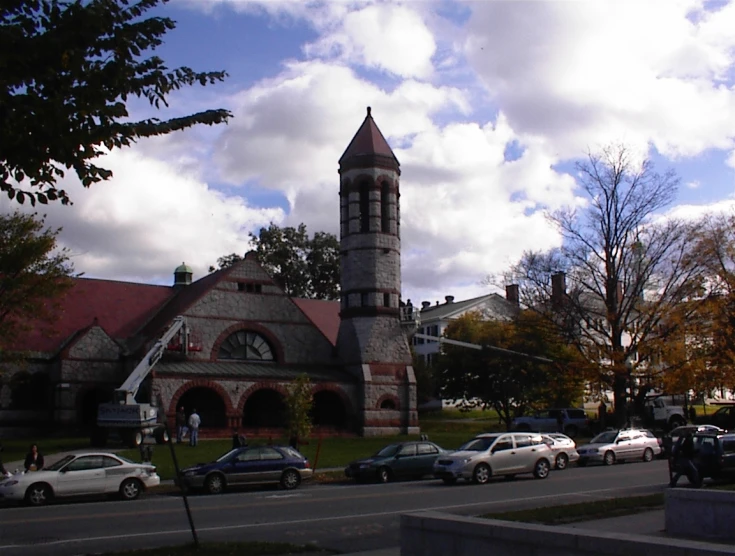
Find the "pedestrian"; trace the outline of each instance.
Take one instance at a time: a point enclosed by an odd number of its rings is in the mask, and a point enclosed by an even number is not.
[[[558,432],[563,433],[564,433],[564,414],[562,410],[558,410],[557,416],[556,417]]]
[[[601,399],[600,404],[598,408],[598,416],[600,427],[600,431],[604,430],[606,426],[607,412],[607,407],[603,399]]]
[[[248,446],[247,440],[244,434],[243,435],[239,434],[238,430],[233,428],[232,445],[232,450],[239,448]]]
[[[10,474],[5,468],[2,461],[2,458],[0,458],[0,477],[8,477],[11,475]],[[0,444],[0,454],[3,450],[3,447],[1,443]]]
[[[176,415],[177,437],[177,443],[180,444],[183,440],[186,434],[186,428],[187,422],[185,410],[183,406],[181,406],[178,411]]]
[[[190,440],[190,446],[197,446],[198,442],[198,438],[199,428],[201,423],[201,419],[196,410],[197,409],[193,409],[192,413],[189,417],[188,424],[189,428]]]
[[[25,459],[24,466],[26,472],[33,471],[40,471],[44,466],[44,456],[40,453],[36,444],[32,444],[27,455]]]
[[[674,448],[673,459],[673,468],[674,474],[671,479],[669,486],[673,488],[677,485],[679,479],[682,475],[686,474],[690,483],[698,487],[701,486],[700,481],[699,473],[694,461],[695,451],[693,434],[687,433],[677,444]]]
[[[689,410],[689,417],[690,423],[694,424],[696,422],[697,418],[697,413],[695,407],[692,405],[690,405]]]

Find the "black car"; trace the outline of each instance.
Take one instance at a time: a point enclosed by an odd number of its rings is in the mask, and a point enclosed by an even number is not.
[[[735,479],[735,433],[715,433],[699,432],[693,435],[694,445],[694,463],[700,475],[700,481],[705,478],[720,479]],[[670,461],[673,467],[676,460],[676,454],[684,437],[680,437],[679,441],[674,445]]]
[[[730,405],[719,408],[716,412],[711,415],[703,416],[697,419],[697,422],[701,424],[711,424],[726,430],[730,430],[735,429],[735,405]]]
[[[719,434],[727,432],[727,431],[714,425],[685,425],[676,428],[671,431],[662,438],[662,445],[663,451],[661,457],[667,458],[671,455],[673,447],[678,443],[679,439],[687,434],[706,433]]]
[[[233,449],[213,462],[199,464],[182,470],[180,482],[188,488],[201,489],[210,494],[218,494],[224,491],[228,486],[258,483],[276,483],[289,490],[298,487],[301,481],[312,477],[313,472],[307,458],[291,447],[273,446],[254,446]]]
[[[425,441],[408,442],[391,444],[383,448],[371,457],[351,462],[345,470],[346,476],[358,480],[377,480],[384,483],[394,479],[407,477],[419,479],[433,473],[434,462],[440,454],[446,453],[446,450],[431,442]]]

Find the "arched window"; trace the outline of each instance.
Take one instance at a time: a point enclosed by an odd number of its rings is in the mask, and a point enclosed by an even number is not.
[[[380,405],[380,409],[391,410],[396,410],[396,406],[395,402],[391,399],[387,399],[383,400]]]
[[[218,354],[218,359],[229,360],[241,360],[270,361],[274,361],[274,353],[269,343],[259,334],[242,330],[232,334],[221,344]]]
[[[365,233],[370,231],[370,203],[369,196],[370,194],[368,182],[364,182],[360,185],[359,194],[360,227],[360,233]]]
[[[390,233],[390,198],[389,200],[390,188],[388,181],[382,183],[381,194],[381,231],[384,233]]]

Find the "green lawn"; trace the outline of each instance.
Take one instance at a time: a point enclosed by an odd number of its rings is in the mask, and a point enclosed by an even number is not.
[[[230,543],[203,543],[197,548],[192,544],[168,547],[105,553],[110,555],[123,556],[242,556],[258,556],[293,555],[309,553],[322,554],[334,554],[330,551],[325,551],[313,545],[297,545],[286,543],[242,542],[234,542]]]

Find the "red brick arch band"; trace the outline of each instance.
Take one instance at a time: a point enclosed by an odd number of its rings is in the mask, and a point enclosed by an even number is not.
[[[220,384],[213,380],[205,379],[195,379],[187,382],[178,389],[172,398],[169,408],[168,415],[170,419],[175,416],[180,398],[188,391],[194,388],[207,388],[216,392],[222,399],[225,405],[225,412],[227,416],[233,416],[233,406],[230,397]]]

